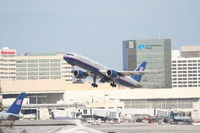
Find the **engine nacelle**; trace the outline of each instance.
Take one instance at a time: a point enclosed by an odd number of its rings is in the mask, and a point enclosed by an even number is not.
[[[80,70],[74,70],[73,73],[75,77],[75,78],[82,79],[86,78],[88,75],[88,74]]]
[[[118,71],[112,70],[107,70],[107,71],[106,75],[111,78],[117,78],[119,76],[117,72]]]

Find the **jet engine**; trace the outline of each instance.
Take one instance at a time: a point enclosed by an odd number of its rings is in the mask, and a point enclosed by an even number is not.
[[[86,78],[88,75],[87,73],[80,70],[74,70],[73,73],[75,77],[75,78],[82,79]]]
[[[107,71],[106,75],[111,78],[117,78],[119,76],[117,72],[118,71],[112,70],[107,70]]]

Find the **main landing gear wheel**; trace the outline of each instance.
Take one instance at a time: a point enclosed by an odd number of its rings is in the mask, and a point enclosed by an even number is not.
[[[96,87],[98,87],[98,85],[94,83],[90,84],[95,88]]]
[[[99,86],[96,84],[96,76],[94,76],[93,79],[93,83],[91,84],[94,88]]]
[[[113,87],[116,87],[116,84],[115,83],[111,83],[109,84]]]

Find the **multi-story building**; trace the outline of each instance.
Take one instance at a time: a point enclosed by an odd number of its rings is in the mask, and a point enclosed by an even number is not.
[[[0,61],[0,79],[4,79],[23,80],[28,80],[57,79],[62,79],[69,83],[73,82],[71,81],[73,76],[71,72],[73,68],[63,59],[64,53],[27,53],[23,56],[16,56],[16,50],[11,50],[7,48],[0,51],[1,52]]]
[[[65,81],[70,82],[72,81],[72,75],[71,70],[72,72],[72,66],[66,63],[67,62],[63,60],[64,53],[37,53],[33,54],[29,53],[26,53],[25,56],[17,56],[16,59],[16,80],[27,80],[46,79],[64,79]]]
[[[200,46],[182,46],[181,49],[180,53],[181,51],[181,57],[188,58],[200,57]]]
[[[172,53],[172,86],[175,87],[200,87],[200,77],[199,79],[200,73],[200,46],[185,46],[180,48],[182,49],[180,50],[173,50]]]
[[[3,79],[15,79],[16,77],[16,58],[15,60],[16,54],[16,50],[7,48],[7,47],[2,48],[4,49],[0,49],[0,80]]]
[[[133,71],[136,67],[139,64],[143,61],[145,61],[149,64],[147,64],[147,69],[150,70],[160,70],[160,72],[154,73],[149,73],[143,76],[141,83],[145,84],[149,84],[149,86],[159,88],[165,87],[170,88],[171,86],[171,40],[169,39],[152,39],[150,40],[129,40],[123,41],[123,66],[124,70],[129,71]]]

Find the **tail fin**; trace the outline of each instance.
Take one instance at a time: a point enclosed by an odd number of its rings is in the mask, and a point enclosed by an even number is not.
[[[147,62],[143,61],[135,70],[136,71],[144,71],[146,66]],[[132,78],[138,82],[140,82],[142,75],[135,75],[131,76]]]
[[[19,114],[20,111],[22,106],[23,100],[25,98],[26,94],[24,93],[20,93],[22,94],[19,94],[15,101],[13,103],[8,110],[7,113],[10,113]]]

